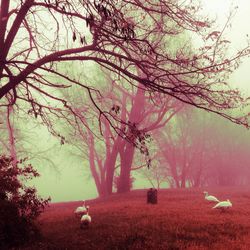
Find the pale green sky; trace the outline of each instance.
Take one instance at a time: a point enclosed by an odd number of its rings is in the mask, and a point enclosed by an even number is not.
[[[204,7],[204,12],[210,12],[212,17],[217,17],[218,23],[219,25],[223,26],[225,23],[229,12],[233,7],[238,6],[238,8],[232,23],[232,28],[226,32],[228,38],[231,42],[230,47],[235,51],[246,46],[247,44],[247,33],[250,40],[250,1],[248,0],[202,0]],[[250,76],[249,72],[250,68],[250,58],[245,58],[242,62],[241,66],[234,72],[230,78],[230,82],[235,86],[244,91],[250,93]]]
[[[65,144],[61,149],[58,142],[58,147],[55,148],[53,153],[54,155],[53,160],[55,165],[60,166],[61,173],[59,174],[52,169],[41,166],[38,168],[42,176],[34,182],[39,192],[42,196],[46,196],[50,195],[52,197],[52,201],[57,201],[80,200],[84,199],[95,198],[97,194],[93,183],[86,170],[84,172],[84,162],[68,155]],[[239,7],[233,22],[232,28],[228,35],[232,48],[237,49],[245,46],[246,33],[250,35],[250,25],[248,26],[250,22],[250,1],[246,0],[237,0],[233,2]],[[214,18],[216,15],[221,26],[225,23],[226,17],[232,2],[231,0],[202,0],[204,3],[204,11],[210,13]],[[236,72],[231,77],[229,81],[239,88],[250,93],[250,86],[249,82],[250,78],[250,58],[247,58]],[[45,130],[42,132],[43,138],[43,144],[47,144],[48,148],[55,140]],[[145,180],[136,181],[135,187],[140,188],[148,187],[151,185]]]

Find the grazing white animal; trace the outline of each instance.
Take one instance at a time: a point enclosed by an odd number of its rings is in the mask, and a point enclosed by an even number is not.
[[[80,227],[81,228],[83,228],[86,227],[84,228],[88,227],[91,222],[91,216],[89,214],[89,207],[87,207],[87,213],[81,217],[80,224],[81,222]]]
[[[83,205],[76,208],[74,212],[76,216],[81,216],[86,214],[87,212],[87,207],[89,207],[85,205],[85,200],[83,204]]]
[[[222,201],[216,204],[213,208],[214,209],[222,209],[220,210],[225,211],[225,209],[227,209],[233,206],[232,205],[232,204],[228,198],[226,201]]]
[[[204,191],[205,197],[205,198],[207,201],[220,202],[215,196],[209,195],[208,196],[208,192]]]

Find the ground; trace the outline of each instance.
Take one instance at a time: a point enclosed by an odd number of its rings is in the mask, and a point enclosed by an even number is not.
[[[214,195],[221,200],[231,199],[233,207],[226,212],[221,212],[211,208],[215,203],[210,203],[204,200],[203,189],[167,190],[160,190],[158,194],[158,205],[152,205],[146,204],[146,190],[139,190],[123,195],[114,195],[108,198],[92,200],[87,202],[90,207],[90,214],[92,218],[92,222],[89,228],[85,229],[80,229],[80,220],[74,217],[73,210],[83,202],[54,203],[39,218],[38,223],[43,235],[39,241],[30,243],[23,249],[94,249],[92,250],[105,249],[110,250],[115,249],[119,250],[132,249],[154,249],[158,250],[163,249],[188,249],[192,250],[201,249],[246,249],[250,249],[250,188],[206,188],[206,191]]]

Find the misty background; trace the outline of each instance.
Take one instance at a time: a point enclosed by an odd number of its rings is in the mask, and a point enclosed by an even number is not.
[[[66,142],[62,144],[59,139],[50,134],[46,127],[33,121],[28,118],[14,118],[13,122],[14,126],[20,133],[21,146],[27,151],[31,152],[29,160],[35,168],[37,168],[41,176],[30,183],[31,185],[35,185],[39,194],[43,197],[51,196],[53,202],[88,199],[97,197],[98,194],[89,169],[89,162],[73,146]],[[203,117],[205,124],[212,121],[211,126],[214,124],[224,129],[228,132],[223,135],[223,131],[218,133],[217,139],[226,144],[226,137],[233,141],[239,140],[238,145],[245,143],[246,155],[249,149],[247,142],[250,141],[250,134],[246,129],[230,123],[229,121],[221,121],[221,118],[215,115],[208,115],[201,111],[189,111],[197,113],[194,117]],[[235,3],[238,5],[238,10],[233,20],[233,24],[228,35],[232,45],[231,47],[236,50],[245,45],[241,43],[250,33],[250,28],[245,24],[250,23],[250,2],[242,0]],[[237,87],[246,95],[250,94],[249,74],[250,64],[250,59],[246,58],[242,63],[238,69],[231,75],[229,80],[233,87]],[[229,10],[232,5],[232,1],[204,0],[204,11],[213,15],[217,18],[220,25],[224,24]],[[133,188],[145,188],[152,187],[152,183],[146,175],[151,171],[146,168],[141,171],[133,172],[134,181]],[[168,181],[163,181],[160,186],[165,187],[171,186]],[[238,150],[242,150],[240,146],[233,149],[232,154],[236,153],[239,154]],[[182,125],[182,121],[177,118],[173,123],[172,128],[176,122]],[[240,158],[235,157],[235,167],[242,156],[237,156]],[[88,74],[93,74],[90,66]],[[187,126],[192,128],[192,120]],[[163,161],[158,164],[167,164]],[[239,137],[243,134],[243,138]],[[241,168],[243,172],[246,170]]]

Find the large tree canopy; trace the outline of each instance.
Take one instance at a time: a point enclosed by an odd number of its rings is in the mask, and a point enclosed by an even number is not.
[[[96,106],[95,99],[101,96],[97,86],[91,86],[80,77],[72,78],[70,73],[71,69],[61,66],[62,62],[71,61],[81,62],[83,67],[87,67],[87,62],[91,61],[111,71],[115,80],[125,80],[132,84],[138,82],[153,94],[159,92],[169,95],[185,103],[217,113],[233,121],[247,126],[248,122],[244,115],[233,116],[230,110],[238,110],[245,102],[237,90],[232,90],[226,81],[228,74],[238,67],[240,58],[248,54],[250,49],[245,48],[233,55],[226,54],[227,48],[230,43],[224,36],[224,32],[233,14],[234,9],[230,14],[228,21],[222,31],[214,30],[213,22],[199,14],[200,6],[192,0],[181,1],[175,0],[148,1],[134,0],[71,0],[1,0],[0,13],[0,105],[18,104],[22,102],[28,102],[31,106],[29,113],[39,116],[45,121],[44,112],[56,112],[62,109],[70,109],[67,101],[54,90],[60,88],[68,88],[75,83],[86,89],[92,102]],[[177,50],[172,49],[178,37],[183,34],[190,38],[183,40]],[[191,46],[192,38],[200,42]],[[63,105],[55,105],[56,101]]]

